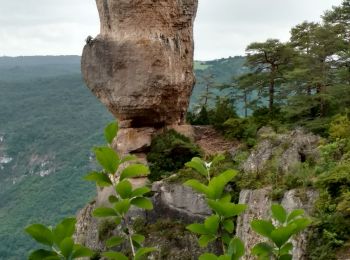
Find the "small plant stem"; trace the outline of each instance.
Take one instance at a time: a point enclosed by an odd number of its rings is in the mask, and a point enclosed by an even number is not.
[[[133,244],[131,230],[126,217],[125,216],[124,214],[122,217],[126,226],[128,232],[127,236],[128,234],[128,237],[130,244],[131,249],[133,257],[135,257],[136,253],[135,254],[135,249]]]

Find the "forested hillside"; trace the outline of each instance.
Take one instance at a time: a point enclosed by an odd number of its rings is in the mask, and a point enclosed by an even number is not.
[[[51,224],[65,216],[73,214],[95,196],[95,190],[87,183],[81,180],[91,167],[91,148],[102,141],[101,132],[105,124],[113,119],[103,105],[91,94],[82,81],[80,71],[80,56],[48,57],[22,57],[14,58],[6,57],[0,58],[0,202],[0,259],[23,259],[32,244],[25,236],[22,229],[30,223],[39,222]],[[236,75],[236,70],[240,70],[243,58],[232,58],[206,62],[208,68],[218,68],[218,82],[224,82],[230,79],[231,73]],[[196,95],[202,92],[200,84],[194,89],[193,105],[197,102]],[[202,66],[196,66],[196,72],[205,72]]]

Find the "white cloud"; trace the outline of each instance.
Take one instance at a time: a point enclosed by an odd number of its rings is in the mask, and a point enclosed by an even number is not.
[[[195,28],[195,38],[196,44],[195,59],[205,60],[243,54],[246,46],[253,41],[263,41],[269,38],[278,38],[284,41],[288,40],[291,27],[305,20],[317,21],[322,13],[333,5],[339,5],[342,0],[206,0],[199,0],[199,8]],[[98,15],[94,0],[62,0],[58,1],[48,0],[0,0],[0,55],[16,56],[21,55],[51,55],[74,54],[80,55],[87,35],[98,35],[99,26]]]

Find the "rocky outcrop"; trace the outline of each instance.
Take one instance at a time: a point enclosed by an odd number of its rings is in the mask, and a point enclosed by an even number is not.
[[[201,220],[207,216],[211,214],[211,212],[203,196],[199,194],[194,192],[192,189],[181,184],[171,183],[170,184],[162,181],[153,183],[152,188],[153,193],[154,191],[153,201],[155,210],[151,214],[155,217],[161,218],[165,217],[182,220],[188,223],[198,220]]]
[[[312,214],[315,202],[318,197],[318,193],[314,190],[290,190],[284,194],[284,196],[280,204],[289,212],[296,209],[303,209],[308,215]],[[308,232],[304,231],[292,240],[293,248],[292,254],[293,256],[293,260],[307,260],[306,252],[308,239]]]
[[[155,208],[151,211],[145,211],[134,208],[128,213],[128,217],[134,219],[142,219],[143,225],[148,226],[154,225],[159,226],[159,221],[165,221],[169,223],[178,223],[174,226],[184,225],[185,226],[195,221],[201,221],[211,213],[202,195],[196,193],[191,189],[180,184],[161,182],[157,182],[152,185],[152,201]],[[97,200],[88,205],[78,213],[75,237],[76,241],[98,252],[105,250],[104,242],[101,238],[101,225],[107,225],[102,220],[92,217],[92,212],[96,207],[109,206],[108,197],[116,192],[112,188],[104,188],[98,192]],[[147,235],[150,236],[147,242],[150,246],[162,245],[163,251],[165,247],[175,258],[156,258],[159,259],[186,259],[181,257],[182,253],[190,259],[201,251],[198,246],[196,236],[184,230],[182,232],[183,237],[178,237],[174,235],[166,237],[166,244],[161,234],[164,234],[165,230],[161,230],[161,232],[153,232]],[[112,234],[119,231],[113,225],[108,232]],[[170,233],[175,224],[167,225],[163,228],[167,229]],[[170,244],[174,248],[169,248]],[[159,242],[151,244],[156,241]]]
[[[285,134],[277,134],[270,128],[265,127],[258,132],[259,142],[255,149],[251,153],[247,160],[244,163],[242,167],[245,173],[262,173],[266,168],[268,163],[274,161],[276,169],[275,170],[281,173],[290,173],[299,163],[307,161],[317,161],[318,157],[318,149],[319,137],[302,129],[297,129]]]
[[[239,203],[247,204],[248,208],[242,215],[238,217],[236,231],[237,236],[241,238],[245,245],[246,249],[246,253],[243,259],[246,260],[252,260],[256,258],[252,256],[249,253],[255,244],[265,241],[263,237],[253,232],[250,226],[251,221],[254,219],[266,219],[270,217],[270,209],[272,202],[271,197],[270,199],[271,188],[263,188],[265,189],[253,190],[243,190],[240,194]],[[306,190],[308,191],[294,189],[296,190],[291,190],[285,193],[281,203],[285,209],[289,212],[295,209],[304,209],[307,214],[311,215],[316,200],[318,196],[317,192],[313,190]],[[306,260],[307,234],[308,236],[307,230],[297,236],[292,240],[293,246],[293,260]]]
[[[239,203],[248,205],[247,210],[243,214],[239,216],[237,220],[236,231],[237,236],[242,239],[245,245],[246,250],[243,259],[248,260],[252,260],[256,258],[250,255],[250,251],[254,245],[264,241],[262,237],[258,235],[251,229],[250,224],[253,219],[265,219],[269,217],[269,209],[271,206],[271,200],[270,198],[271,188],[263,188],[265,189],[253,190],[245,190],[241,191],[239,199]]]
[[[156,1],[148,0],[96,0],[101,22],[101,32],[95,39],[88,42],[84,49],[82,59],[82,70],[84,78],[89,88],[108,108],[119,120],[123,127],[137,127],[152,126],[150,127],[183,123],[194,83],[193,62],[193,23],[196,15],[197,5],[197,0],[160,0]]]

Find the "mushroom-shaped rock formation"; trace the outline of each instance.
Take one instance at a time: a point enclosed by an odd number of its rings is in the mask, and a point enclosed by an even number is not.
[[[103,102],[116,118],[121,122],[124,127],[161,127],[165,125],[177,125],[183,123],[195,79],[193,71],[193,25],[197,8],[198,0],[96,0],[101,22],[101,32],[95,39],[88,42],[84,49],[82,59],[82,72],[87,85],[96,96]]]

